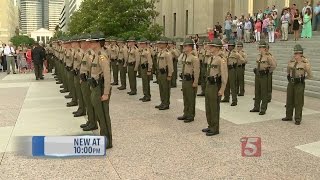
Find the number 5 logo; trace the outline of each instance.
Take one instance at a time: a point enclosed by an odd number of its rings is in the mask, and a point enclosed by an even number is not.
[[[261,138],[259,137],[244,137],[240,139],[241,143],[241,153],[243,157],[260,157],[261,155]]]

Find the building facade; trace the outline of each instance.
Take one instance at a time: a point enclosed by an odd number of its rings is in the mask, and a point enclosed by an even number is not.
[[[260,9],[264,10],[267,6],[272,7],[274,4],[280,13],[283,7],[289,7],[294,3],[297,5],[298,9],[302,9],[304,1],[300,0],[267,0],[263,1],[257,0],[155,0],[156,11],[158,11],[159,15],[155,20],[155,22],[164,27],[164,35],[170,37],[177,37],[182,38],[188,35],[197,34],[206,34],[207,28],[211,28],[218,22],[222,25],[225,17],[228,11],[233,15],[238,16],[244,15],[245,16],[251,15],[256,12]]]
[[[49,30],[54,31],[57,25],[58,26],[59,26],[60,16],[60,14],[64,6],[64,0],[49,0],[49,18]]]
[[[42,28],[39,29],[30,33],[31,38],[33,38],[36,42],[40,42],[41,41],[46,44],[46,42],[47,44],[52,36],[53,38],[54,32],[52,31],[50,31],[46,29]]]
[[[53,31],[58,24],[59,26],[59,23],[60,13],[63,7],[64,0],[20,0],[20,15],[21,29],[24,34],[28,34],[28,35],[32,32],[41,28],[43,28],[48,29]]]
[[[45,19],[44,14],[43,8],[46,1],[46,0],[43,1],[39,0],[20,0],[20,17],[21,29],[24,34],[29,34],[33,31],[46,26],[44,19]]]
[[[65,0],[63,8],[60,14],[60,16],[59,27],[61,31],[66,32],[68,31],[68,25],[70,21],[70,18],[74,12],[78,10],[83,0]]]
[[[8,43],[12,37],[16,34],[18,29],[19,29],[19,19],[18,11],[19,13],[18,7],[14,5],[14,1],[10,0],[3,0],[1,4],[2,7],[0,13],[0,43]]]

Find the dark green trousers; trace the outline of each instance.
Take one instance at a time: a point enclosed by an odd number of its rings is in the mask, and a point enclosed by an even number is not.
[[[39,63],[40,64],[36,63],[34,65],[34,70],[36,78],[42,78],[43,76],[43,64]]]
[[[143,69],[142,67],[141,69],[142,83],[143,93],[145,98],[149,99],[151,98],[150,87],[150,78],[148,74],[147,76],[147,68]]]
[[[286,117],[288,118],[292,118],[293,116],[293,112],[295,109],[295,115],[294,117],[296,122],[301,122],[302,118],[302,111],[304,103],[304,95],[305,83],[297,83],[289,82],[287,87],[287,91],[286,110]]]
[[[267,101],[268,91],[267,87],[268,85],[268,75],[255,75],[255,94],[254,109],[259,110],[261,111],[259,112],[264,112],[267,110],[268,100]]]
[[[118,83],[118,75],[119,73],[118,64],[116,60],[112,60],[111,62],[111,66],[113,74],[113,81],[114,83]]]
[[[268,102],[270,102],[272,98],[272,74],[271,72],[268,76],[268,94],[267,98]]]
[[[52,56],[49,56],[48,61],[48,72],[52,72],[52,71],[54,67],[54,61]]]
[[[177,59],[173,59],[173,70],[171,82],[171,87],[176,87],[177,86],[177,82],[178,70],[178,66],[177,68],[178,64],[177,66],[178,62]]]
[[[72,96],[72,98],[71,102],[77,102],[77,98],[76,91],[74,83],[74,76],[73,71],[67,71],[67,80],[68,88]]]
[[[63,68],[62,81],[64,89],[67,89],[65,90],[69,91],[68,76],[68,72],[65,66],[63,66],[62,70]]]
[[[153,71],[153,75],[154,73],[156,77],[156,80],[158,80],[158,76],[157,65],[157,59],[154,55],[154,57],[152,57],[153,65],[153,69],[152,67]]]
[[[195,116],[195,112],[196,98],[197,88],[192,87],[193,83],[193,81],[189,81],[183,80],[182,83],[183,98],[184,104],[184,116],[192,118],[196,117]]]
[[[80,87],[81,85],[81,90],[84,102],[87,112],[88,117],[89,125],[94,126],[98,125],[97,124],[97,120],[95,115],[93,106],[91,100],[91,92],[89,84],[87,81],[83,81],[85,82],[81,82]]]
[[[99,119],[100,133],[101,136],[106,136],[107,140],[107,147],[111,147],[112,145],[112,138],[111,121],[109,113],[109,103],[111,95],[110,93],[109,96],[109,100],[101,102],[101,97],[103,93],[103,85],[99,85],[96,87],[91,89],[91,101],[94,108],[95,113],[98,119]]]
[[[224,99],[225,99],[229,100],[230,98],[230,90],[231,92],[232,98],[232,102],[237,102],[237,87],[236,89],[237,81],[237,70],[234,68],[228,70],[228,80],[224,94]]]
[[[203,63],[201,63],[200,72],[199,81],[201,85],[201,93],[204,94],[206,89],[206,82],[207,84],[206,79],[207,75],[206,77],[207,72],[206,74],[207,69],[207,65]]]
[[[221,96],[218,96],[218,92],[221,86],[222,85],[216,84],[211,84],[208,82],[207,82],[205,94],[206,94],[205,99],[206,119],[207,117],[208,128],[213,132],[219,132],[219,128],[220,110],[220,104]]]
[[[237,87],[236,92],[242,95],[244,95],[245,89],[244,80],[245,68],[243,67],[238,67],[237,70]]]
[[[84,103],[81,87],[80,82],[79,74],[75,76],[74,77],[74,83],[76,95],[77,99],[78,97],[78,102],[79,106],[77,112],[81,113],[81,114],[86,112],[86,109]]]
[[[126,87],[126,78],[127,68],[122,66],[125,64],[121,63],[118,63],[118,68],[120,72],[120,75],[121,87]]]
[[[129,81],[131,92],[137,93],[135,92],[137,92],[137,88],[136,83],[137,85],[136,75],[136,71],[134,71],[134,65],[128,65],[128,73]]]
[[[168,81],[167,78],[167,73],[163,74],[162,75],[159,71],[158,73],[158,80],[159,88],[161,103],[164,106],[169,106],[170,104],[170,94],[171,92],[170,93],[171,87],[171,81]]]

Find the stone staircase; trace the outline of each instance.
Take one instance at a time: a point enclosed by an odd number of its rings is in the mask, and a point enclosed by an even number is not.
[[[270,43],[270,53],[276,58],[277,62],[277,67],[273,74],[273,89],[281,90],[282,91],[286,91],[287,83],[287,74],[286,69],[288,61],[293,55],[293,48],[296,43],[301,44],[304,49],[304,55],[310,62],[312,67],[313,79],[306,81],[305,95],[313,97],[320,98],[320,47],[319,49],[320,41],[320,33],[316,32],[311,39],[301,39],[296,42],[291,40],[287,41],[281,41],[277,40],[276,43]],[[245,78],[245,83],[254,85],[254,76],[253,69],[255,66],[255,62],[257,58],[259,53],[257,49],[257,43],[252,43],[248,44],[244,44],[244,49],[248,55],[248,63],[246,67]]]

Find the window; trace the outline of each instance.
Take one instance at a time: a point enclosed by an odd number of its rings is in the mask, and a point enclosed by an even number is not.
[[[163,35],[165,36],[166,22],[165,16],[163,16]]]
[[[186,30],[185,28],[185,34],[188,35],[188,10],[186,10],[186,28],[185,26]]]
[[[176,36],[176,13],[173,14],[174,18],[173,16],[174,21],[173,28],[173,36]]]
[[[40,36],[37,36],[37,42],[41,41],[40,40]]]

